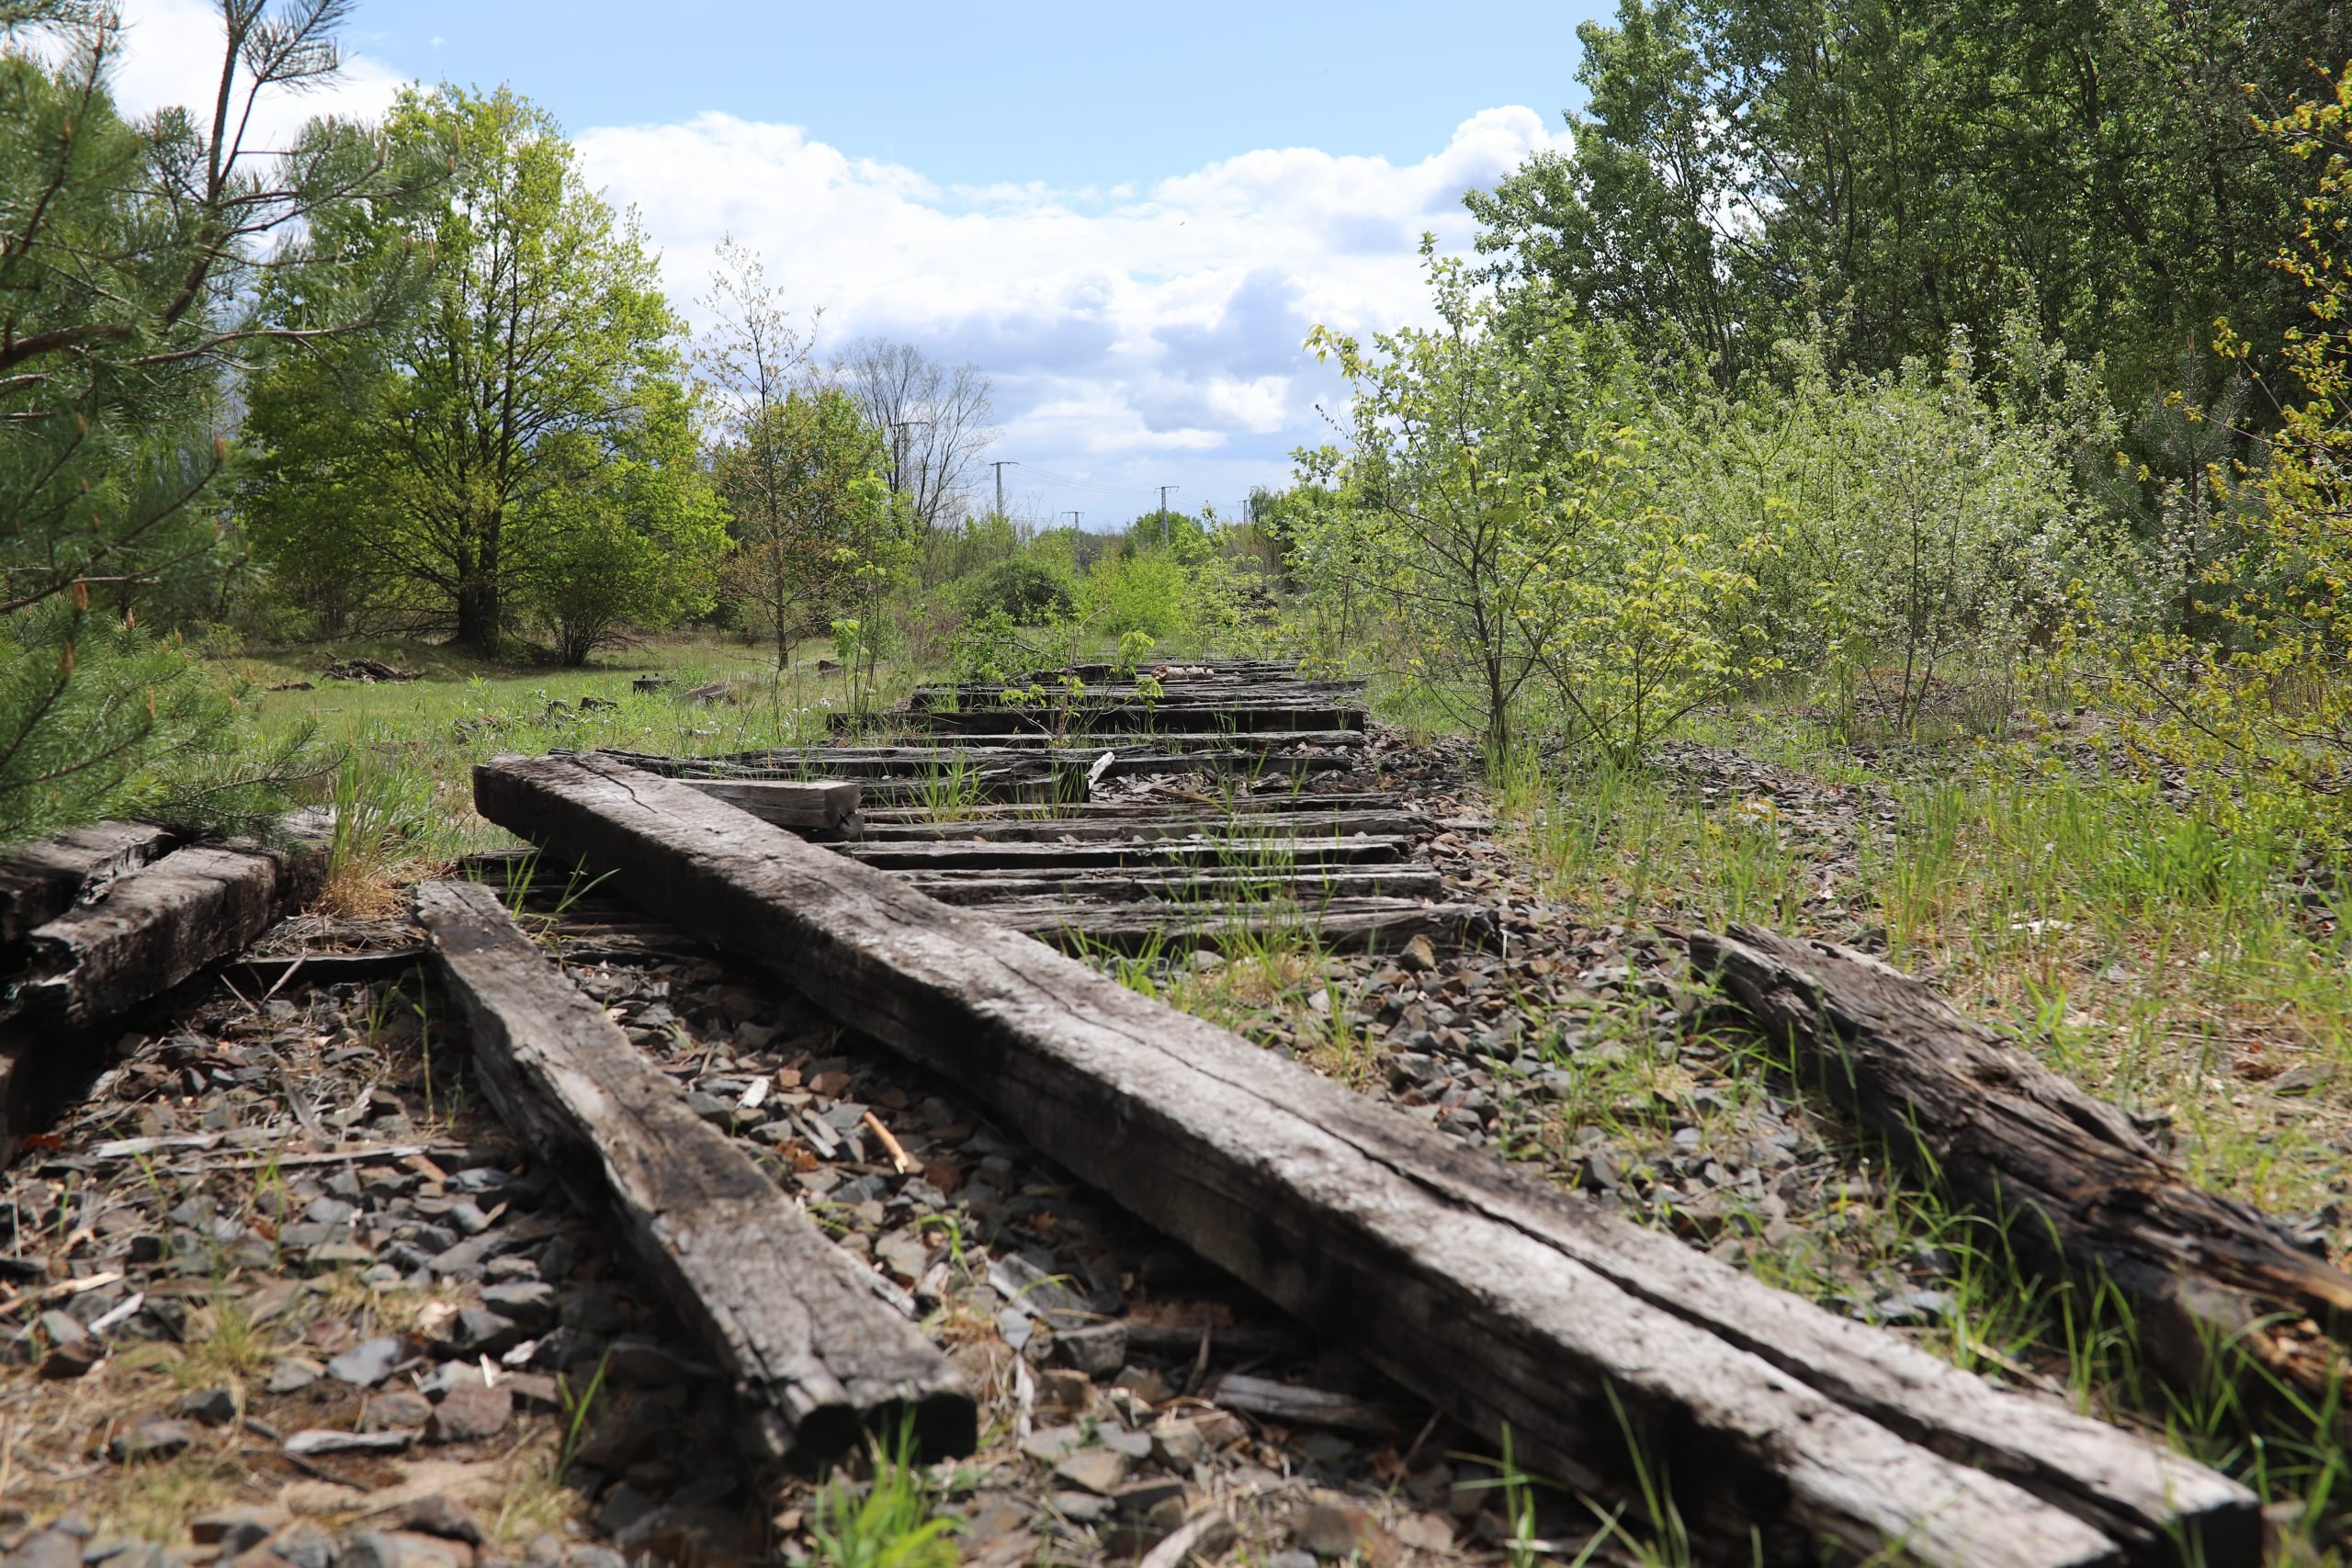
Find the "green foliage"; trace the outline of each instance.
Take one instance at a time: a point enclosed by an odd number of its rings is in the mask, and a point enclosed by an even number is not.
[[[1091,570],[1080,585],[1080,601],[1089,627],[1109,634],[1140,632],[1163,642],[1175,637],[1189,627],[1192,580],[1182,563],[1171,554],[1153,552],[1106,557]]]
[[[1505,333],[1497,301],[1476,291],[1458,262],[1441,259],[1423,243],[1440,326],[1379,335],[1369,352],[1353,338],[1317,327],[1308,346],[1336,360],[1351,385],[1350,447],[1299,454],[1305,474],[1337,490],[1339,499],[1304,525],[1300,555],[1310,581],[1380,602],[1404,640],[1410,673],[1439,701],[1482,733],[1490,765],[1500,766],[1513,750],[1513,712],[1529,682],[1551,668],[1590,698],[1587,729],[1598,719],[1614,735],[1633,711],[1595,685],[1613,654],[1584,641],[1624,641],[1581,577],[1596,539],[1626,539],[1644,505],[1639,433],[1625,416],[1634,400],[1601,344],[1555,312],[1523,332]]]
[[[299,273],[337,297],[311,325],[325,342],[362,322],[398,279],[375,273],[362,288],[322,231],[365,203],[400,197],[384,145],[362,129],[313,121],[280,153],[244,145],[243,119],[253,100],[322,79],[337,68],[333,32],[345,7],[335,0],[303,0],[281,9],[237,6],[223,13],[226,73],[202,119],[175,107],[138,124],[122,118],[107,89],[122,45],[119,19],[106,7],[36,3],[0,9],[0,293],[9,301],[0,345],[0,838],[125,810],[234,819],[256,808],[293,759],[241,755],[241,709],[158,633],[212,612],[233,563],[216,487],[231,460],[224,377],[263,348],[271,333],[251,310],[255,292]]]
[[[2126,614],[2135,602],[2128,539],[2075,491],[2075,457],[2112,436],[2090,378],[2076,367],[2045,371],[2031,341],[2013,337],[2001,355],[2008,383],[1981,374],[1965,341],[1954,340],[1939,362],[1914,360],[1877,376],[1833,372],[1827,344],[1818,335],[1782,344],[1787,387],[1762,386],[1738,400],[1705,394],[1657,403],[1667,498],[1677,513],[1733,540],[1756,584],[1737,641],[1748,650],[1750,674],[1803,670],[1816,679],[1848,722],[1860,706],[1905,735],[1971,681],[2009,682],[2019,660],[2085,607]]]
[[[828,625],[843,607],[868,596],[859,572],[892,530],[892,499],[880,471],[886,458],[881,434],[865,423],[853,400],[838,389],[790,392],[718,454],[721,490],[736,505],[737,548],[726,572],[729,592],[751,624],[774,642],[779,669],[788,663],[793,640],[813,628]]]
[[[2352,449],[2352,294],[2343,234],[2352,211],[2352,67],[2327,92],[2262,125],[2288,156],[2315,172],[2298,234],[2273,260],[2303,292],[2304,321],[2286,330],[2276,355],[2299,390],[2279,407],[2266,461],[2224,468],[2206,425],[2233,409],[2227,397],[2210,409],[2178,397],[2166,407],[2189,454],[2210,454],[2198,480],[2213,501],[2177,486],[2170,499],[2176,512],[2198,507],[2184,522],[2227,528],[2233,549],[2206,551],[2162,628],[2113,639],[2109,662],[2087,671],[2085,693],[2120,711],[2121,739],[2147,771],[2180,770],[2242,825],[2289,807],[2337,844],[2352,817],[2352,501],[2345,469]],[[2224,326],[2217,347],[2250,372],[2264,357],[2236,330]]]
[[[2098,6],[1973,0],[1923,9],[1889,1],[1622,0],[1614,25],[1584,24],[1574,152],[1541,154],[1471,201],[1487,250],[1508,277],[1544,280],[1589,314],[1624,326],[1646,352],[1671,358],[1693,347],[1726,386],[1770,364],[1771,345],[1813,305],[1844,317],[1851,367],[1874,372],[1939,355],[1955,328],[1988,344],[2021,293],[2035,299],[2041,335],[2104,347],[2113,385],[2128,402],[2160,389],[2182,349],[2226,310],[2267,345],[2297,311],[2267,258],[2292,235],[2313,172],[2276,157],[2247,111],[2303,96],[2311,66],[2352,58],[2352,18],[2318,0],[2232,0],[2195,6],[2141,0]]]
[[[1077,610],[1077,592],[1068,575],[1047,560],[1018,556],[993,566],[971,583],[968,591],[969,602],[980,614],[1001,613],[1016,624],[1036,626],[1068,616]]]
[[[871,1440],[872,1478],[862,1484],[837,1478],[820,1489],[812,1504],[808,1529],[814,1550],[804,1561],[811,1568],[953,1568],[961,1559],[955,1521],[934,1515],[931,1484],[915,1458],[911,1423],[903,1427],[887,1450],[878,1438]]]
[[[488,653],[516,623],[535,616],[554,626],[570,659],[608,637],[615,619],[582,575],[623,560],[649,595],[629,615],[650,625],[699,601],[718,546],[702,467],[687,459],[677,320],[658,288],[653,260],[632,215],[616,214],[583,184],[571,147],[548,114],[505,88],[485,96],[449,87],[403,93],[386,127],[396,152],[450,170],[446,194],[433,202],[355,209],[319,224],[320,240],[385,272],[428,255],[430,275],[405,310],[376,334],[336,341],[256,380],[246,426],[256,461],[246,498],[258,518],[254,544],[273,567],[312,581],[358,558],[380,564],[393,608],[411,625],[447,626],[466,648]],[[285,330],[304,332],[334,297],[307,279],[268,291],[264,307]],[[624,534],[648,542],[633,555]]]

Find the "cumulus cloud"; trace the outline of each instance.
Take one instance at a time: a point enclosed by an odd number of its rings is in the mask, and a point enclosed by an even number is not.
[[[209,113],[218,84],[223,47],[221,17],[212,0],[130,0],[121,7],[126,25],[124,43],[112,83],[119,102],[137,114],[176,104],[200,115]],[[263,96],[256,104],[246,143],[255,149],[287,146],[301,125],[318,115],[354,119],[378,118],[390,107],[404,78],[368,54],[345,50],[344,69],[337,76],[298,92],[279,91]]]
[[[598,128],[577,137],[590,178],[640,209],[679,300],[702,291],[716,241],[726,232],[756,248],[795,299],[824,308],[826,339],[888,334],[982,367],[996,381],[1004,455],[1102,489],[1090,491],[1041,481],[1022,488],[1038,512],[1081,509],[1091,492],[1104,522],[1148,507],[1157,482],[1181,481],[1186,501],[1233,504],[1252,483],[1283,481],[1290,448],[1329,435],[1313,405],[1335,388],[1298,346],[1312,322],[1364,332],[1424,318],[1427,307],[1415,250],[1424,230],[1457,249],[1472,237],[1459,197],[1561,140],[1529,108],[1502,107],[1465,119],[1444,147],[1412,164],[1298,148],[1251,152],[1152,183],[1099,190],[1058,190],[1031,182],[941,187],[912,168],[852,157],[794,127],[709,112],[680,124]]]
[[[1011,169],[987,186],[944,186],[907,165],[851,155],[795,126],[707,112],[682,123],[574,129],[585,173],[616,201],[636,206],[662,254],[667,287],[691,320],[724,233],[755,248],[801,307],[822,307],[824,343],[877,334],[914,342],[939,359],[974,362],[992,378],[1012,489],[1035,515],[1082,509],[1090,525],[1119,522],[1153,504],[1152,486],[1177,482],[1183,503],[1236,504],[1252,484],[1283,482],[1292,447],[1329,438],[1315,403],[1336,396],[1335,379],[1298,348],[1312,322],[1363,333],[1426,318],[1427,304],[1415,251],[1424,230],[1453,250],[1472,239],[1461,193],[1493,182],[1536,150],[1566,143],[1532,109],[1505,106],[1475,114],[1425,158],[1403,164],[1303,147],[1251,151],[1187,172],[1099,188],[1057,189]],[[130,0],[131,39],[117,88],[130,107],[205,101],[215,76],[220,26],[209,0]],[[360,49],[337,83],[266,107],[264,145],[313,112],[372,117],[389,106],[401,78]]]

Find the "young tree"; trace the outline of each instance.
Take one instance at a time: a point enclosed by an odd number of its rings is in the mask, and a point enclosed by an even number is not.
[[[1568,613],[1553,586],[1574,570],[1582,537],[1607,498],[1609,473],[1577,474],[1572,459],[1580,449],[1607,453],[1612,430],[1579,334],[1559,321],[1522,344],[1496,330],[1499,307],[1475,290],[1457,262],[1435,257],[1432,238],[1422,244],[1440,325],[1376,336],[1369,351],[1355,339],[1317,325],[1306,342],[1320,357],[1335,358],[1351,386],[1349,451],[1328,447],[1297,455],[1308,479],[1340,487],[1345,502],[1318,515],[1305,553],[1324,582],[1380,600],[1410,646],[1413,671],[1432,696],[1480,729],[1490,765],[1501,767],[1512,755],[1512,709]]]
[[[875,338],[855,342],[831,368],[829,378],[853,397],[863,417],[888,443],[890,484],[926,535],[954,527],[967,511],[970,490],[993,435],[990,382],[974,365],[944,367],[931,360],[913,345]]]
[[[321,523],[273,528],[268,536],[276,564],[298,567],[313,544],[357,546],[400,579],[404,602],[474,652],[490,655],[562,559],[581,559],[569,536],[627,511],[642,535],[668,539],[687,579],[707,572],[719,539],[689,525],[707,503],[694,464],[645,463],[649,420],[678,403],[681,325],[659,289],[651,256],[632,214],[618,214],[582,181],[572,151],[550,116],[505,88],[486,96],[449,87],[404,94],[387,127],[396,142],[452,170],[447,198],[421,210],[355,214],[335,237],[387,265],[413,253],[432,257],[431,277],[416,308],[394,333],[323,349],[327,377],[289,369],[254,386],[250,423],[260,459],[255,492]],[[313,293],[280,291],[270,302],[290,326],[306,322],[318,303]],[[338,494],[373,497],[368,506],[334,512]],[[635,613],[654,621],[662,604],[650,600]]]
[[[569,668],[582,665],[596,648],[626,643],[628,627],[665,626],[708,610],[715,600],[718,570],[729,544],[723,508],[701,468],[701,446],[688,394],[675,380],[649,378],[635,389],[639,405],[594,484],[558,493],[547,503],[560,513],[550,524],[548,540],[521,592],[529,616],[548,629],[560,661]]]
[[[275,334],[251,308],[264,287],[311,288],[334,298],[302,331],[321,344],[364,320],[401,282],[398,267],[352,277],[349,259],[324,233],[355,207],[400,196],[384,145],[364,129],[314,120],[282,152],[256,152],[245,132],[259,100],[319,83],[338,69],[334,36],[346,0],[222,0],[218,86],[199,114],[172,107],[141,123],[122,117],[106,87],[121,51],[120,22],[111,8],[63,0],[17,0],[0,14],[0,423],[9,434],[0,447],[0,839],[124,809],[215,817],[236,808],[257,772],[233,762],[236,712],[198,668],[147,631],[201,604],[232,564],[216,486],[230,458],[225,379]]]
[[[888,532],[893,502],[880,472],[886,460],[880,434],[866,423],[847,394],[831,389],[789,393],[718,455],[718,468],[721,494],[750,496],[755,504],[736,513],[737,547],[727,570],[727,591],[750,610],[756,624],[773,639],[780,671],[787,666],[793,643],[803,634],[823,626],[858,592],[859,573],[879,554],[875,543]]]

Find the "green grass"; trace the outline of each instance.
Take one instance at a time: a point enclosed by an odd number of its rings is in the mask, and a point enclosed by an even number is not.
[[[1881,771],[1822,742],[1785,710],[1715,719],[1707,737],[1818,784],[1862,785],[1828,821],[1733,788],[1704,799],[1661,771],[1518,770],[1499,783],[1498,804],[1552,893],[1582,907],[1587,922],[1758,924],[1790,933],[1884,940],[1892,962],[1931,976],[1961,1008],[2004,1027],[2043,1061],[2097,1094],[2170,1121],[2176,1156],[2191,1179],[2286,1217],[2312,1213],[2341,1194],[2352,1126],[2352,939],[2308,908],[2304,887],[2331,860],[2242,798],[2220,810],[2021,750],[1956,745],[1938,753],[1915,748]],[[2186,1389],[2141,1364],[2130,1311],[2112,1289],[2037,1284],[2019,1269],[1999,1221],[1955,1208],[1921,1183],[1889,1178],[1877,1193],[1768,1245],[1746,1226],[1739,1261],[1770,1282],[1841,1307],[1853,1280],[1907,1275],[1923,1254],[1943,1260],[1931,1282],[1951,1303],[1924,1341],[1954,1362],[2004,1380],[2034,1382],[2095,1414],[2147,1427],[2294,1508],[2277,1562],[2330,1563],[2346,1483],[2339,1379],[2312,1391],[2215,1377]],[[1661,1132],[1623,1112],[1668,1090],[1672,1073],[1634,1029],[1625,1048],[1555,1057],[1571,1075],[1558,1126],[1599,1125],[1639,1150]],[[1729,1093],[1700,1122],[1733,1136],[1739,1110],[1766,1089],[1802,1095],[1795,1066],[1747,1038],[1705,1042],[1728,1055]],[[1887,1172],[1887,1151],[1849,1133],[1838,1168]],[[2281,1096],[2266,1087],[2294,1068],[2310,1092]]]
[[[829,737],[829,719],[850,701],[841,676],[816,673],[817,645],[808,647],[781,682],[766,652],[711,637],[658,639],[578,670],[480,663],[415,644],[347,645],[260,654],[223,660],[228,671],[254,682],[258,726],[267,739],[315,722],[322,742],[352,752],[370,799],[405,802],[399,819],[357,850],[361,858],[390,867],[443,863],[476,850],[511,846],[514,840],[472,814],[469,768],[499,753],[615,748],[693,756],[814,743]],[[369,656],[424,674],[419,682],[368,684],[320,680],[319,672],[334,659]],[[685,701],[682,694],[715,682],[728,682],[736,700],[705,705]],[[880,703],[895,701],[917,672],[885,664]],[[632,682],[645,675],[663,675],[671,683],[656,692],[637,693]],[[311,691],[268,691],[266,687],[299,681],[314,682]]]

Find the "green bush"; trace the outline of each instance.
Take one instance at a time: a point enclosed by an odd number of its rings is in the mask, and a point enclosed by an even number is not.
[[[1088,574],[1080,589],[1081,603],[1091,630],[1118,635],[1140,631],[1163,643],[1183,632],[1190,622],[1188,576],[1183,567],[1170,555],[1148,553],[1100,560]]]
[[[968,590],[969,604],[976,615],[1001,613],[1018,625],[1038,626],[1073,614],[1077,601],[1076,590],[1068,576],[1047,562],[1019,556],[999,563],[973,580]]]

